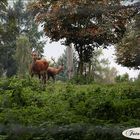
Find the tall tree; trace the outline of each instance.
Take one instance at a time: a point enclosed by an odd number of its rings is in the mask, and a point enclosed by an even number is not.
[[[0,77],[2,75],[4,71],[3,66],[2,60],[1,59],[3,54],[2,53],[4,44],[3,40],[4,34],[4,27],[3,26],[4,22],[3,22],[6,16],[6,12],[7,0],[4,0],[0,1]]]
[[[16,16],[13,9],[11,8],[10,7],[7,11],[7,14],[5,19],[4,22],[3,26],[4,26],[3,43],[1,59],[1,62],[3,66],[3,68],[6,73],[6,74],[8,77],[13,75],[16,74],[16,63],[13,57],[14,53],[15,55],[16,38],[17,35],[19,31],[17,25]]]
[[[34,21],[34,19],[30,12],[28,11],[27,7],[26,7],[28,3],[27,3],[22,0],[19,0],[15,3],[14,3],[13,7],[16,17],[19,29],[19,33],[22,34],[26,34],[27,38],[28,37],[31,44],[31,49],[35,49],[40,55],[43,53],[44,42],[39,40],[43,37],[43,32],[41,31],[39,31],[38,26]]]
[[[0,22],[1,24],[1,20],[5,17],[6,7],[8,3],[7,4],[7,0],[1,0],[0,3]]]
[[[52,41],[57,41],[63,38],[66,45],[74,44],[75,48],[78,53],[80,61],[79,66],[79,73],[82,74],[83,72],[83,66],[84,62],[89,62],[93,55],[94,49],[96,47],[102,46],[103,48],[111,44],[115,44],[121,40],[126,30],[126,26],[128,22],[134,15],[138,13],[139,10],[137,5],[129,6],[122,5],[121,0],[79,0],[51,0],[48,1],[44,0],[38,0],[32,4],[31,7],[36,16],[36,21],[44,24],[44,30],[47,36],[51,38]]]

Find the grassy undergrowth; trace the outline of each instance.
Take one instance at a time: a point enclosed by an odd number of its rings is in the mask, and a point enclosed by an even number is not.
[[[32,80],[27,78],[25,79],[19,79],[14,77],[10,79],[0,79],[0,84],[0,133],[3,139],[34,139],[67,140],[88,140],[92,139],[99,140],[107,140],[110,138],[116,140],[126,139],[120,134],[124,129],[134,127],[140,127],[140,83],[122,83],[111,85],[96,84],[86,85],[78,85],[67,83],[48,83],[44,90],[42,90],[42,86],[34,79]],[[7,137],[3,137],[4,134]]]

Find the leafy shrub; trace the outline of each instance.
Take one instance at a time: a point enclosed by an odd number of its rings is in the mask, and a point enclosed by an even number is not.
[[[82,85],[85,84],[89,84],[93,83],[94,79],[88,76],[83,76],[77,75],[75,76],[69,81],[73,84],[78,84]]]
[[[24,128],[29,126],[33,127],[32,133],[28,133],[28,131],[23,131],[23,133],[16,136],[15,138],[14,135],[15,131],[10,133],[10,131],[7,132],[5,128],[4,131],[8,137],[7,140],[10,136],[14,139],[18,139],[24,135],[24,139],[31,139],[35,138],[40,139],[51,139],[64,140],[62,139],[75,140],[83,139],[85,140],[96,139],[100,140],[104,138],[106,140],[110,138],[115,140],[120,139],[120,140],[125,138],[119,133],[122,132],[122,128],[131,127],[136,127],[140,125],[140,105],[139,107],[140,101],[139,99],[140,95],[140,91],[139,84],[131,83],[120,83],[112,85],[101,85],[97,84],[83,85],[77,85],[70,83],[47,83],[45,90],[43,90],[39,82],[34,79],[27,78],[25,79],[20,79],[16,77],[12,77],[14,78],[0,80],[0,123],[4,125],[4,127],[14,124],[20,125]],[[118,126],[117,131],[111,131],[111,129],[117,129],[112,126]],[[41,129],[37,131],[36,128]]]

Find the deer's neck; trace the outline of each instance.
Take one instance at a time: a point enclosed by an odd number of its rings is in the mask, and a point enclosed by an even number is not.
[[[35,64],[37,59],[32,59],[32,66],[33,68]]]
[[[62,67],[61,67],[57,69],[56,70],[56,74],[57,74],[62,71]]]

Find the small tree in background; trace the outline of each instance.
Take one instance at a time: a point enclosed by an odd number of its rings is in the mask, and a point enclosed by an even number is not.
[[[118,82],[128,82],[130,80],[129,77],[128,73],[124,73],[126,74],[116,76],[115,81]]]
[[[16,50],[15,59],[17,63],[17,67],[18,71],[17,72],[20,77],[22,77],[26,75],[29,70],[29,66],[31,58],[31,53],[30,55],[31,51],[31,45],[29,41],[28,37],[27,37],[23,35],[21,35],[21,37],[20,35],[18,39],[17,37],[16,46]]]
[[[91,60],[91,61],[87,66],[87,77],[92,80],[96,82],[112,83],[114,83],[116,75],[117,75],[117,71],[116,68],[112,67],[112,69],[109,64],[110,64],[109,60],[104,58],[101,58],[103,54],[102,50],[104,49],[95,49],[93,57]]]
[[[110,68],[109,66],[107,69],[106,67],[106,70],[104,72],[103,82],[106,83],[111,84],[117,82],[115,80],[118,72],[115,67]]]
[[[65,49],[64,52],[58,59],[57,62],[57,66],[63,65],[62,64],[63,62],[64,68],[64,69],[57,77],[57,79],[64,80],[64,81],[68,80],[68,73],[67,69],[68,71],[67,66],[67,53]],[[76,74],[77,70],[78,61],[76,53],[75,53],[73,49],[73,70],[74,76]]]

